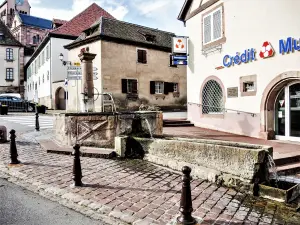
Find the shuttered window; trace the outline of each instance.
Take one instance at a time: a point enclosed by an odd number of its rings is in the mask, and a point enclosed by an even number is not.
[[[122,93],[135,94],[139,93],[138,92],[137,80],[135,79],[122,79]]]
[[[138,49],[137,52],[137,62],[140,63],[146,64],[147,62],[147,52],[146,50]]]
[[[220,7],[209,14],[203,17],[203,43],[206,44],[210,43],[222,38],[223,31],[222,27],[222,7]]]

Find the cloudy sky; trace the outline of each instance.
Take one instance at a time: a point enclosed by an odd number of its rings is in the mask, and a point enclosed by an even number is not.
[[[107,0],[29,0],[31,7],[31,15],[45,18],[53,20],[53,18],[69,20],[70,19],[82,11],[94,2],[110,13],[116,18],[124,21],[129,22],[173,32],[177,35],[186,35],[186,30],[183,25],[184,24],[176,19],[185,0]]]

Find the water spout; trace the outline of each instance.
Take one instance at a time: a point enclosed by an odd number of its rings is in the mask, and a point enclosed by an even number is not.
[[[151,139],[153,139],[153,135],[151,129],[150,124],[147,118],[144,118],[146,122],[150,135]]]
[[[270,179],[274,179],[275,181],[276,186],[279,186],[277,185],[278,183],[278,175],[276,166],[274,161],[272,157],[270,157],[272,156],[268,154],[268,166],[270,175]]]

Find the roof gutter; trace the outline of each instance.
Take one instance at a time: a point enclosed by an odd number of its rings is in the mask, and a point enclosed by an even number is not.
[[[186,23],[185,19],[188,11],[193,1],[194,0],[185,0],[184,4],[177,18],[179,20],[183,22],[185,26],[185,21]]]

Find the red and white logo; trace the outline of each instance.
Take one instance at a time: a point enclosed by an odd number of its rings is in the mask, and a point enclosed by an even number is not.
[[[259,55],[260,55],[261,58],[266,58],[270,57],[274,55],[274,50],[270,43],[271,42],[265,41],[263,44],[262,48]]]
[[[185,48],[185,46],[182,40],[180,39],[178,39],[175,45],[176,47],[176,49],[181,49]]]

